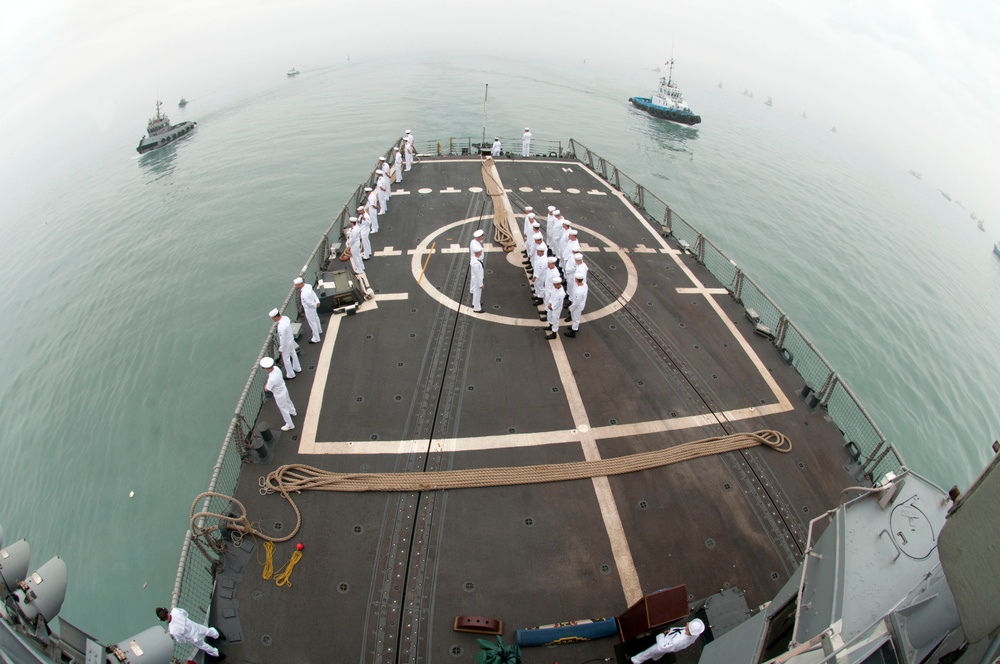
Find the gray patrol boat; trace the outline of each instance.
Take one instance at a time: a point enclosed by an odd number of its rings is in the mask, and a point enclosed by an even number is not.
[[[162,102],[156,101],[156,114],[149,119],[147,126],[147,135],[142,137],[136,149],[141,155],[169,144],[193,131],[197,124],[193,121],[184,121],[176,125],[172,125],[169,119],[161,110]],[[181,107],[185,106],[187,102],[182,99]]]
[[[319,231],[315,249],[297,273],[320,295],[321,343],[300,345],[301,372],[286,385],[297,412],[287,432],[258,365],[263,357],[279,358],[273,327],[255,358],[205,494],[195,497],[171,603],[226,635],[216,644],[231,662],[472,662],[479,653],[526,662],[628,661],[664,629],[699,617],[708,628],[690,648],[659,661],[716,663],[993,662],[998,655],[997,459],[966,492],[942,490],[909,469],[838,374],[773,300],[716,245],[650,190],[580,143],[533,142],[532,158],[482,159],[472,139],[420,144],[418,161],[393,187],[362,276],[345,260],[345,230],[377,180],[363,181],[324,231]],[[14,544],[0,553],[6,595],[0,633],[11,661],[163,663],[204,657],[188,643],[173,646],[159,625],[106,651],[66,622],[40,592],[66,580],[51,561],[29,577],[27,563],[12,565]],[[549,204],[571,219],[587,266],[588,300],[575,337],[560,316],[555,339],[532,301],[522,230],[528,205],[544,228]],[[484,230],[485,282],[482,314],[469,308],[470,240]],[[294,288],[278,309],[306,328]]]

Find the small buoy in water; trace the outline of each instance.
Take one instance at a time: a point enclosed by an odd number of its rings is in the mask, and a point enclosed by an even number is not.
[[[148,582],[144,582],[142,587],[145,588],[147,588],[148,584]]]
[[[129,498],[133,498],[134,496],[134,491],[130,491],[129,494]]]

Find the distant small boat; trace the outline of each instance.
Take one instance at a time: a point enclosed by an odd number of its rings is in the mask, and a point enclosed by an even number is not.
[[[939,190],[939,191],[943,197],[949,201],[951,201],[952,200],[950,196],[947,192],[942,191],[944,190]]]
[[[721,89],[723,88],[722,82],[720,81],[718,85],[718,88]]]
[[[300,72],[294,68],[291,68],[287,73],[287,77],[292,77],[297,76]]]
[[[186,99],[182,97],[179,102],[178,105],[180,108],[184,108],[188,103]]]
[[[922,173],[914,171],[915,170],[910,170],[909,173],[910,174],[914,177],[918,179],[922,179]]]
[[[996,255],[1000,256],[1000,242],[998,242],[994,244],[994,246],[993,250]]]
[[[980,230],[985,232],[984,221],[985,220],[980,219],[977,224],[979,229]]]
[[[835,126],[834,125],[831,129],[831,132],[836,133],[837,133],[837,130]]]
[[[168,117],[161,110],[162,102],[156,101],[156,114],[148,120],[147,135],[141,139],[136,151],[142,154],[164,146],[193,131],[197,124],[192,121],[184,121],[176,125],[171,124]]]
[[[769,95],[765,104],[765,105],[769,106],[773,106],[772,99]]]
[[[682,93],[677,84],[672,78],[672,72],[674,61],[672,57],[666,64],[669,65],[668,77],[660,77],[658,88],[650,98],[638,97],[633,97],[628,100],[635,107],[659,118],[665,119],[673,123],[686,126],[691,126],[701,123],[701,118],[692,111],[684,99]]]
[[[807,119],[807,116],[805,111],[804,110],[801,116],[803,119]]]

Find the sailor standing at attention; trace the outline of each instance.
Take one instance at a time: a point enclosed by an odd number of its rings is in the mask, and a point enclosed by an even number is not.
[[[378,233],[379,228],[378,223],[378,194],[370,187],[366,187],[364,191],[367,193],[367,211],[371,220],[371,233]]]
[[[352,266],[356,274],[360,275],[365,272],[362,254],[361,232],[358,217],[350,217],[350,224],[351,224],[347,237],[348,247],[349,247]]]
[[[371,225],[370,218],[362,212],[359,216],[359,225],[361,233],[362,259],[367,261],[371,256],[371,248],[370,239]]]
[[[219,651],[204,640],[208,638],[218,639],[221,635],[215,628],[207,627],[190,620],[186,611],[180,608],[175,608],[168,612],[164,607],[156,608],[156,614],[159,619],[168,623],[168,631],[171,637],[178,643],[187,643],[195,646],[213,658],[220,658]]]
[[[530,150],[531,136],[530,129],[526,127],[522,136],[522,150],[521,157],[530,157]]]
[[[274,358],[265,357],[260,360],[260,367],[268,373],[264,389],[271,393],[284,421],[284,425],[280,428],[283,432],[294,429],[292,418],[297,415],[294,405],[291,400],[280,371],[275,366]]]
[[[656,644],[631,657],[631,663],[638,664],[651,660],[658,660],[665,654],[678,652],[692,645],[704,631],[705,626],[702,620],[694,619],[683,627],[674,627],[656,635]]]
[[[578,231],[571,227],[567,232],[567,239],[563,246],[560,263],[564,271],[570,276],[574,273],[572,267],[574,260],[573,256],[580,251],[580,244],[577,239]]]
[[[312,337],[309,343],[319,343],[322,329],[318,313],[318,308],[320,304],[320,300],[316,294],[311,284],[305,284],[303,278],[299,277],[293,280],[294,287],[299,290],[300,301],[308,324],[312,333]]]
[[[387,179],[381,169],[375,169],[375,187],[378,197],[378,206],[377,210],[379,215],[387,213],[387,201],[388,203],[386,180]]]
[[[484,276],[485,272],[482,260],[483,251],[481,245],[474,250],[473,256],[470,262],[470,292],[472,296],[472,308],[474,313],[483,313],[481,298],[484,286]]]
[[[532,301],[536,304],[545,304],[551,291],[553,290],[553,286],[555,279],[560,278],[558,269],[556,266],[556,260],[554,256],[546,256],[546,267],[540,274],[536,273],[536,275],[541,281],[541,294],[542,302]],[[548,320],[548,313],[547,309],[539,314],[540,320]]]
[[[276,329],[278,340],[279,351],[281,355],[285,371],[286,378],[290,379],[294,379],[297,372],[301,371],[301,366],[296,351],[296,347],[291,327],[291,321],[287,316],[281,315],[278,309],[274,308],[268,314],[276,324],[277,323]]]
[[[525,255],[530,260],[531,256],[529,252],[531,251],[530,245],[533,232],[531,229],[532,224],[535,220],[535,216],[530,206],[525,208],[525,215],[523,227],[523,235],[525,242]]]
[[[386,204],[391,198],[392,193],[391,188],[393,178],[390,173],[391,171],[390,164],[384,158],[380,158],[381,169],[385,179],[386,195]]]
[[[552,289],[548,294],[546,300],[546,309],[547,321],[551,331],[547,334],[545,338],[551,340],[557,337],[560,321],[560,317],[565,297],[565,291],[562,287],[562,279],[557,276],[552,279]]]
[[[483,252],[482,238],[485,232],[478,228],[473,234],[473,238],[470,242],[469,248],[470,254],[470,259],[474,258],[477,251]]]
[[[555,234],[555,232],[560,223],[557,216],[561,212],[553,206],[549,205],[548,208],[548,213],[546,221],[546,231],[545,236],[550,243]]]
[[[569,320],[572,324],[570,330],[564,333],[567,337],[572,338],[576,336],[576,332],[578,331],[583,310],[586,304],[588,292],[588,287],[584,280],[584,272],[580,271],[575,273],[573,280],[574,284],[572,292],[569,297],[570,301],[569,308]]]
[[[496,136],[492,145],[491,151],[492,157],[497,157],[501,156],[502,152],[502,148],[500,138]]]
[[[395,171],[395,182],[398,183],[402,182],[402,157],[401,152],[398,146],[394,148],[394,160],[393,167]]]
[[[532,303],[537,306],[544,302],[545,292],[545,278],[547,270],[545,250],[545,246],[537,246],[537,255],[535,255],[533,276],[530,279],[533,289]]]
[[[404,142],[405,140],[404,150],[405,164],[406,162],[405,170],[410,172],[412,165],[412,161],[415,155],[414,137],[409,129],[406,129],[404,136]]]

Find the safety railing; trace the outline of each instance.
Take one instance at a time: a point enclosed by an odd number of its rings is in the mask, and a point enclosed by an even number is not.
[[[898,472],[904,463],[895,445],[889,443],[864,407],[823,356],[765,292],[730,258],[695,227],[654,194],[620,170],[613,164],[574,139],[569,139],[566,156],[579,160],[621,192],[654,223],[659,225],[663,234],[671,236],[728,289],[734,299],[755,314],[765,336],[769,336],[783,360],[795,368],[805,381],[803,396],[816,407],[823,407],[844,435],[849,453],[860,463],[863,473],[870,479],[879,479],[889,472]]]
[[[449,156],[455,157],[489,155],[492,149],[493,141],[492,136],[486,139],[466,137],[448,137],[450,138],[429,142],[416,142],[417,152],[422,155],[430,155],[442,157]],[[530,146],[530,152],[532,157],[560,158],[563,154],[563,142],[559,141],[532,139]],[[509,138],[501,137],[502,156],[520,156],[522,147],[521,137]]]

